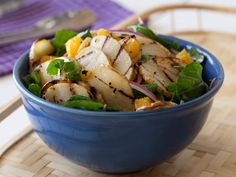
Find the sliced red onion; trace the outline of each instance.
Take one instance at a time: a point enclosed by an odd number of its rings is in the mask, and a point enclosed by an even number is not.
[[[136,82],[130,81],[129,82],[129,83],[131,87],[132,88],[139,91],[147,96],[154,101],[161,101],[159,100],[158,100],[156,96],[149,90],[144,86]]]

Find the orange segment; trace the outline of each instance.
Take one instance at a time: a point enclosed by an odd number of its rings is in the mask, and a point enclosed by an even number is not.
[[[98,36],[110,36],[110,34],[108,30],[102,28],[98,30],[97,33]]]
[[[81,40],[83,39],[77,36],[76,36],[72,38],[66,42],[65,47],[66,45],[66,50],[68,57],[74,59],[81,44],[83,40]]]
[[[150,106],[152,102],[150,98],[148,97],[143,97],[145,98],[135,99],[134,105],[135,103],[135,108],[136,110],[142,107],[146,106]]]
[[[184,49],[175,56],[183,62],[187,64],[189,64],[193,62],[193,61],[189,53]]]
[[[140,54],[141,48],[140,44],[135,38],[131,38],[125,43],[124,48],[126,50],[133,61],[134,62],[136,62],[136,60]]]

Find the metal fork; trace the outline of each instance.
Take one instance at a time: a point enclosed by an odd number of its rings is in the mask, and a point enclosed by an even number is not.
[[[35,25],[29,28],[24,29],[17,31],[0,33],[0,45],[3,45],[16,42],[27,39],[45,36],[49,36],[53,34],[60,29],[65,28],[66,28],[78,31],[86,28],[90,26],[96,19],[96,17],[94,13],[87,9],[81,9],[83,10],[65,12],[61,14],[49,17],[43,19],[38,21]]]

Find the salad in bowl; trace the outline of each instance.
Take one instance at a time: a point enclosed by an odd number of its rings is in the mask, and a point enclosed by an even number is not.
[[[207,92],[208,86],[204,81],[202,77],[203,68],[201,63],[204,61],[204,55],[195,48],[180,48],[177,41],[171,42],[160,36],[155,34],[143,24],[130,26],[128,30],[115,30],[101,29],[94,31],[87,30],[79,33],[70,30],[64,29],[57,32],[52,40],[44,39],[38,39],[32,44],[29,55],[29,74],[22,78],[26,88],[34,94],[48,101],[68,107],[93,111],[140,111],[161,109],[181,104],[198,97]]]
[[[43,39],[35,41],[29,50],[18,59],[13,70],[13,76],[16,84],[22,95],[23,104],[34,129],[43,141],[53,150],[75,163],[96,171],[111,173],[126,173],[145,169],[161,162],[179,152],[193,141],[203,126],[211,109],[214,97],[222,85],[224,78],[224,71],[219,61],[207,50],[190,42],[170,36],[159,35],[154,33],[142,24],[130,26],[128,30],[115,30],[101,29],[94,31],[87,30],[79,33],[64,29],[57,32],[52,40]]]

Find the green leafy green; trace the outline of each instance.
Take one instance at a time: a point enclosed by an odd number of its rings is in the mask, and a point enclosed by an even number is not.
[[[88,30],[87,29],[81,37],[83,40],[88,37],[92,37],[92,35],[89,29]]]
[[[176,83],[171,83],[173,84],[168,85],[168,89],[172,94],[172,101],[178,103],[182,100],[183,101],[188,101],[198,97],[204,94],[208,89],[208,88],[207,84],[203,81],[202,76],[202,71],[203,69],[200,63],[196,62],[193,62],[185,67],[180,73]]]
[[[72,31],[68,29],[63,29],[57,32],[56,33],[54,39],[51,40],[53,41],[51,41],[53,45],[56,49],[56,56],[62,56],[66,51],[65,47],[65,43],[71,38],[77,35],[77,32]]]
[[[81,80],[80,74],[80,70],[73,61],[69,62],[64,62],[63,60],[59,59],[54,59],[54,60],[50,62],[47,68],[47,73],[50,75],[57,75],[59,70],[65,74],[65,77],[73,82],[77,82],[77,81]]]
[[[28,88],[29,91],[35,95],[40,97],[41,93],[41,86],[40,88],[39,84],[33,83],[31,83]]]
[[[71,100],[73,101],[68,101],[64,103],[64,106],[72,108],[76,108],[88,110],[98,111],[102,111],[104,106],[102,103],[99,103],[95,101],[91,100]]]
[[[180,45],[178,41],[174,40],[174,41],[170,43],[170,48],[176,50],[176,51],[180,51]]]
[[[201,53],[195,48],[191,48],[189,51],[189,53],[192,59],[195,61],[200,63],[204,61],[204,55]]]
[[[143,24],[144,23],[138,23],[140,24],[128,26],[128,30],[129,29],[135,32],[142,34],[147,37],[160,43],[164,46],[169,49],[173,49],[179,51],[179,45],[177,41],[171,42],[170,42],[156,34],[150,29]]]
[[[85,96],[79,95],[73,95],[73,97],[72,95],[68,101],[82,100],[92,100],[90,98]]]
[[[38,71],[34,71],[30,74],[29,74],[22,78],[23,84],[24,84],[27,89],[31,83],[35,83],[40,85],[40,76]]]
[[[72,82],[76,82],[80,80],[81,80],[80,73],[80,69],[76,66],[74,62],[65,62],[63,68],[63,70],[65,73],[66,78],[72,81]]]
[[[141,63],[145,63],[151,59],[151,57],[147,55],[141,55],[140,61]]]
[[[28,90],[37,96],[40,96],[41,92],[41,89],[40,76],[38,71],[34,71],[30,74],[29,74],[22,78],[23,83]]]
[[[47,68],[47,74],[52,75],[57,75],[58,74],[58,70],[63,68],[64,62],[63,60],[59,59],[55,59],[53,60],[49,63],[49,64]]]
[[[30,75],[34,82],[35,83],[40,84],[41,80],[40,82],[40,76],[39,71],[33,71],[33,73],[32,71]]]

